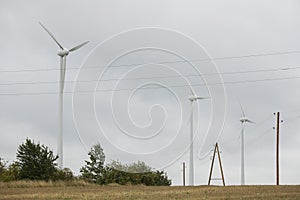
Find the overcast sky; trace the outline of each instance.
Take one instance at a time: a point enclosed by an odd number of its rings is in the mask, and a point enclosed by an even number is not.
[[[158,1],[52,1],[29,1],[2,0],[0,8],[0,130],[1,134],[0,147],[0,157],[11,162],[15,160],[16,148],[28,137],[48,146],[56,152],[57,146],[58,119],[58,94],[59,66],[58,47],[38,23],[40,21],[50,30],[64,47],[71,48],[85,41],[91,42],[68,56],[64,102],[64,166],[71,168],[77,175],[86,158],[88,149],[98,141],[103,146],[108,162],[112,159],[127,163],[142,160],[157,169],[165,170],[175,185],[180,185],[182,181],[181,163],[186,162],[189,171],[188,156],[191,106],[188,97],[192,89],[197,95],[211,97],[200,101],[194,107],[195,135],[194,147],[195,163],[195,181],[197,185],[207,183],[209,171],[212,145],[217,141],[219,142],[226,183],[231,185],[240,184],[240,161],[241,125],[239,121],[241,114],[240,101],[248,117],[257,124],[247,124],[245,130],[246,184],[275,184],[275,132],[272,128],[275,124],[274,112],[280,111],[282,119],[280,142],[280,168],[282,184],[299,184],[300,174],[299,146],[300,136],[298,132],[300,119],[300,93],[298,85],[300,81],[300,3],[296,1],[227,1],[176,1],[172,0]],[[216,164],[214,176],[219,177],[218,168]]]

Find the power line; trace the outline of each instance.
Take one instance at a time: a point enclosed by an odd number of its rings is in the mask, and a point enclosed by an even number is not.
[[[128,78],[124,79],[116,78],[108,79],[96,80],[76,81],[65,81],[65,83],[85,82],[101,82],[110,81],[129,80],[144,80],[158,78],[167,78],[186,77],[198,77],[201,75],[199,74],[187,74],[185,75],[180,75],[164,76],[144,77]],[[226,75],[241,74],[250,73],[267,72],[286,71],[298,69],[300,69],[300,66],[294,66],[290,67],[283,67],[272,69],[249,70],[247,71],[236,71],[226,72],[214,73],[200,74],[204,76],[221,75]],[[26,85],[45,84],[56,84],[60,82],[58,81],[38,81],[34,82],[18,82],[4,83],[0,83],[0,85]]]
[[[167,61],[155,63],[141,63],[127,64],[115,65],[109,66],[113,68],[116,67],[128,67],[141,65],[150,64],[169,64],[178,63],[197,62],[212,61],[223,60],[227,60],[238,59],[256,57],[272,56],[279,55],[292,54],[296,54],[300,53],[300,50],[295,50],[293,51],[288,51],[271,53],[251,54],[247,55],[235,56],[231,56],[219,57],[202,59],[186,60],[181,60]],[[50,68],[48,69],[32,69],[12,70],[0,70],[0,73],[8,73],[27,72],[48,71],[54,71],[61,70],[58,68]],[[93,69],[101,67],[107,67],[105,66],[90,66],[92,67],[82,68],[85,69]],[[70,67],[65,70],[76,70],[81,69],[78,67]]]
[[[225,84],[227,85],[232,84],[242,84],[258,82],[273,81],[284,80],[299,79],[300,77],[300,76],[296,76],[294,77],[272,78],[266,79],[247,80],[243,81],[239,81],[223,82],[207,84],[208,87],[209,86],[213,86]],[[125,89],[105,89],[89,91],[76,91],[74,92],[70,91],[62,92],[66,94],[81,93],[108,92],[126,91],[130,91],[135,89],[137,88],[127,88]],[[47,95],[60,94],[57,92],[38,92],[34,93],[0,93],[0,96],[12,96],[41,95]],[[172,85],[167,87],[169,88],[173,88],[188,87],[193,86],[197,87],[201,86],[205,86],[206,84],[189,84],[191,85],[185,84],[187,85]],[[162,89],[166,87],[152,86],[154,87],[141,88],[139,88],[143,90],[150,89]]]

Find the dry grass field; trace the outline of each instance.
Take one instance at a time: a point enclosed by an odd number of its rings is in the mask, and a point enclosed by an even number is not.
[[[156,199],[162,199],[166,200],[173,199],[300,199],[300,186],[228,186],[224,187],[214,186],[178,187],[180,186],[172,187],[161,187],[139,186],[121,186],[117,185],[101,186],[93,185],[82,182],[65,183],[61,182],[52,183],[38,182],[13,182],[11,183],[0,183],[0,199],[115,199],[113,200],[124,199],[132,200],[141,199],[147,199],[151,200]]]

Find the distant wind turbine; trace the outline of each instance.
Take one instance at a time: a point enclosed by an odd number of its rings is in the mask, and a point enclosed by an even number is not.
[[[241,125],[242,123],[241,140],[241,185],[245,185],[245,153],[244,136],[244,132],[246,131],[244,131],[246,123],[252,123],[252,124],[256,123],[246,117],[245,113],[241,104],[240,103],[240,107],[241,109],[242,115],[240,119]]]
[[[195,101],[200,100],[207,99],[207,97],[204,97],[196,96],[192,90],[191,91],[191,96],[187,99],[189,99],[191,103],[191,107],[190,124],[190,149],[189,170],[189,185],[192,186],[194,185],[194,157],[193,152],[194,154],[193,141],[194,137],[193,128],[194,130],[193,123],[193,106]]]
[[[49,30],[40,22],[39,23],[42,27],[50,36],[60,48],[60,51],[58,52],[58,56],[60,56],[60,73],[59,92],[59,115],[58,120],[59,125],[58,142],[57,150],[59,158],[58,159],[58,166],[63,169],[63,92],[65,79],[66,65],[66,58],[70,52],[72,52],[80,48],[88,43],[90,41],[87,41],[74,47],[70,49],[69,50],[65,48],[60,44]]]

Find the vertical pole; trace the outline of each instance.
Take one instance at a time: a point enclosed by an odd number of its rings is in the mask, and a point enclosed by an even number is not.
[[[223,170],[221,160],[220,154],[219,150],[218,143],[216,143],[216,150],[217,148],[219,162],[221,173],[222,178],[223,186],[225,186],[225,182]]]
[[[242,126],[241,141],[241,185],[245,185],[245,178],[244,163],[244,122]]]
[[[245,159],[244,150],[245,152],[244,145],[244,132],[245,122],[243,122],[242,126],[241,141],[241,185],[245,185],[245,166],[244,161],[245,163]]]
[[[62,134],[63,128],[63,111],[62,107],[63,101],[63,94],[61,93],[59,93],[59,118],[58,116],[59,123],[58,121],[59,125],[58,142],[58,167],[62,169],[63,167],[63,147],[62,142],[63,144],[62,138],[63,138]]]
[[[185,171],[186,165],[185,167],[185,162],[181,163],[184,165],[182,166],[183,168],[182,172],[183,170],[183,186],[187,185],[185,183],[185,181],[186,177],[185,179],[186,172]]]
[[[189,159],[190,163],[189,168],[190,168],[189,175],[189,185],[192,186],[194,185],[194,165],[193,158],[194,160],[193,153],[193,99],[191,102],[191,122],[190,126],[191,124],[190,131],[190,161]]]
[[[214,151],[211,165],[209,178],[208,183],[208,185],[210,185],[211,179],[213,168],[215,156],[217,146],[217,142],[214,149]]]
[[[58,167],[62,169],[63,167],[63,95],[64,69],[64,57],[61,57],[60,76],[59,88],[58,111],[58,123],[59,127],[58,134],[57,148],[58,156]]]
[[[277,132],[276,130],[277,134],[276,149],[276,185],[279,185],[279,132],[280,116],[280,112],[277,112],[277,130],[276,128]]]

